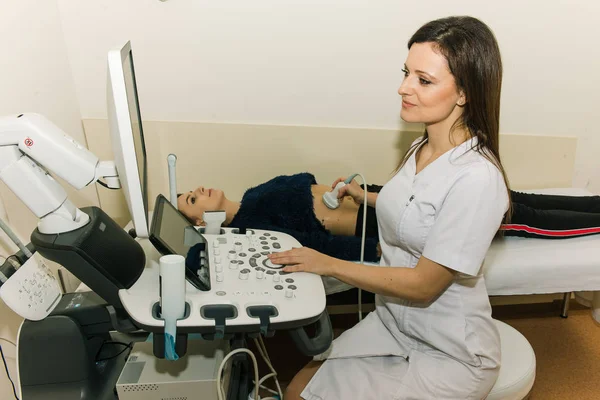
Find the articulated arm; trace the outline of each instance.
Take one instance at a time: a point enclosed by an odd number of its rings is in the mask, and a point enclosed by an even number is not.
[[[40,220],[38,227],[41,233],[47,234],[68,232],[85,225],[90,218],[74,206],[67,198],[66,192],[60,185],[46,170],[52,171],[78,190],[95,182],[100,178],[106,178],[110,187],[120,188],[114,162],[100,162],[96,156],[41,115],[35,114],[22,114],[18,116],[0,118],[0,178],[25,204]]]

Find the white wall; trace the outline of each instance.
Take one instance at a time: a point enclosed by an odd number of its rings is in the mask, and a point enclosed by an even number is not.
[[[505,68],[501,128],[502,132],[577,136],[579,141],[574,184],[600,193],[600,173],[596,161],[600,145],[596,116],[599,110],[600,54],[598,49],[600,4],[597,0],[528,2],[520,0],[488,1],[472,0],[388,1],[347,0],[292,1],[266,0],[167,0],[92,1],[58,0],[76,88],[83,118],[106,118],[105,95],[106,51],[130,38],[134,49],[143,117],[148,120],[217,122],[397,129],[401,124],[398,116],[399,100],[396,91],[401,79],[400,69],[407,54],[406,41],[422,23],[441,16],[469,14],[484,20],[495,32],[501,47]]]
[[[35,112],[43,114],[81,143],[85,143],[79,107],[63,35],[56,1],[16,0],[0,0],[0,49],[2,49],[2,61],[0,65],[0,115],[11,115],[24,112]],[[31,231],[35,228],[37,219],[4,185],[0,185],[0,198],[4,204],[4,213],[1,217],[10,223],[22,239],[28,242]],[[0,337],[14,342],[21,319],[0,301]],[[98,204],[96,191],[94,187],[76,193],[67,188],[70,198],[78,205]],[[13,345],[0,339],[9,365],[9,370],[13,379],[17,378],[14,364],[15,350]],[[0,399],[12,399],[13,395],[3,367],[0,367]],[[10,252],[14,249],[5,237],[0,237],[1,244],[0,249]]]
[[[81,143],[86,144],[78,101],[62,30],[56,0],[42,2],[31,0],[0,0],[0,47],[3,52],[3,61],[0,65],[0,115],[13,115],[24,112],[34,112],[42,114]],[[23,238],[28,239],[37,222],[35,217],[2,183],[0,190],[9,220]],[[73,190],[68,184],[64,184],[70,199],[79,206],[98,204],[95,186],[79,191]]]

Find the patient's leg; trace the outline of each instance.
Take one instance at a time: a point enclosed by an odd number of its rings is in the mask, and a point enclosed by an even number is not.
[[[520,204],[541,210],[566,210],[593,213],[600,213],[600,196],[570,196],[558,195],[534,194],[511,191],[512,202]]]
[[[568,238],[600,233],[600,213],[591,213],[575,211],[561,210],[550,210],[538,209],[521,204],[513,203],[513,214],[510,223],[502,225],[501,229],[503,230],[506,236],[514,236],[544,238]]]

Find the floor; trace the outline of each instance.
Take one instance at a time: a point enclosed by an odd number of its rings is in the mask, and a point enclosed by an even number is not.
[[[598,367],[600,360],[600,327],[593,320],[588,309],[572,300],[568,319],[559,318],[560,302],[538,304],[493,306],[493,317],[503,321],[514,327],[526,337],[534,349],[537,360],[536,379],[529,400],[575,399],[582,400],[600,399],[600,373]],[[279,379],[283,388],[290,381],[298,370],[312,358],[300,353],[291,339],[285,332],[279,332],[265,342],[273,364],[278,373]],[[354,325],[358,320],[356,314],[331,315],[332,325],[336,336]],[[265,363],[259,360],[260,377],[268,373]],[[266,386],[274,388],[273,382],[269,381]],[[258,355],[251,343],[250,348]]]

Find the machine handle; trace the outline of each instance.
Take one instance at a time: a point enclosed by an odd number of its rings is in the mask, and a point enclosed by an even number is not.
[[[333,337],[331,322],[327,310],[324,310],[317,322],[316,330],[316,334],[314,338],[309,338],[304,327],[301,327],[290,330],[289,332],[296,345],[301,352],[309,356],[314,356],[325,352],[331,344]]]

